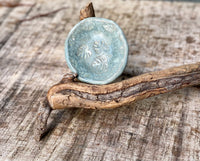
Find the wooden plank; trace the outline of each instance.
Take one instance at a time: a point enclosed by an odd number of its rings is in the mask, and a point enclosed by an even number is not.
[[[39,143],[33,139],[33,130],[39,99],[46,95],[48,88],[60,80],[64,73],[68,71],[64,56],[64,42],[70,29],[79,21],[79,11],[88,1],[73,1],[59,0],[55,1],[37,0],[34,6],[24,6],[13,8],[0,8],[0,95],[0,160],[69,160],[166,160],[199,160],[200,154],[200,120],[199,116],[200,98],[199,87],[193,87],[139,101],[131,105],[112,110],[89,110],[73,109],[54,111],[49,120],[50,133]],[[200,58],[200,3],[181,3],[138,1],[118,1],[110,0],[102,2],[97,0],[93,2],[96,12],[96,16],[112,19],[118,23],[124,31],[129,44],[129,59],[125,72],[131,75],[135,75],[185,64],[198,62]],[[49,16],[39,17],[32,20],[23,22],[19,20],[58,9],[63,7],[69,7]],[[23,0],[19,3],[35,3],[33,0],[28,1]]]

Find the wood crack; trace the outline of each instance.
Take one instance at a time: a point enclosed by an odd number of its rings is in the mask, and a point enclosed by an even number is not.
[[[16,22],[16,24],[14,30],[7,35],[0,43],[0,51],[2,48],[7,42],[11,37],[13,34],[14,33],[15,33],[21,24],[23,22],[20,21]],[[32,11],[33,7],[34,6],[31,6],[27,13],[26,13],[24,17],[25,17]]]
[[[6,7],[13,8],[23,6],[32,6],[36,4],[28,4],[17,2],[11,2],[3,1],[1,2],[0,3],[0,7]]]
[[[62,7],[60,8],[55,10],[45,13],[38,14],[29,18],[27,18],[20,20],[20,22],[29,21],[39,18],[43,17],[47,17],[57,13],[58,12],[65,9],[70,8],[68,7]]]

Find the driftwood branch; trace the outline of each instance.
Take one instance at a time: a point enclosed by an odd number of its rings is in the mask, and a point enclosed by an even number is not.
[[[47,96],[50,105],[52,109],[61,109],[74,107],[96,109],[107,109],[114,108],[134,102],[134,101],[150,97],[156,95],[169,92],[175,90],[186,87],[200,84],[200,63],[195,63],[197,64],[192,64],[171,68],[165,70],[153,72],[141,75],[119,82],[111,84],[105,85],[92,85],[84,83],[74,81],[73,82],[71,78],[67,83],[66,79],[64,84],[58,84],[49,89]]]
[[[79,108],[102,109],[107,109],[114,108],[129,104],[134,102],[134,101],[150,97],[156,95],[169,92],[175,90],[186,87],[200,84],[200,61],[199,63],[186,65],[175,67],[160,71],[153,72],[141,75],[119,82],[106,85],[92,85],[76,81],[77,74],[68,74],[61,80],[59,84],[54,85],[48,92],[47,97],[44,101],[39,108],[37,118],[35,133],[35,139],[40,140],[42,136],[46,129],[47,120],[49,116],[52,109],[61,109],[77,107]],[[93,7],[91,2],[86,7],[81,10],[80,15],[81,13],[80,20],[85,18],[94,16],[94,12]]]

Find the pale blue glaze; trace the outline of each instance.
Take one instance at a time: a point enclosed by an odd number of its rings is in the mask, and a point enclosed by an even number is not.
[[[92,18],[87,18],[81,21],[73,27],[68,36],[66,40],[65,47],[65,53],[66,59],[68,66],[71,70],[73,72],[78,74],[78,79],[84,82],[95,84],[106,84],[111,82],[117,78],[123,71],[125,67],[127,62],[128,52],[128,45],[125,37],[122,31],[118,25],[114,22],[110,20],[102,18],[90,17]]]

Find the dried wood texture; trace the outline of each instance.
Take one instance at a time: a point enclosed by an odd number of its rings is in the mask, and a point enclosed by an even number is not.
[[[87,7],[83,7],[80,11],[80,17],[79,15],[80,20],[82,20],[89,17],[95,17],[95,12],[93,6],[94,5],[90,2],[91,3],[87,3],[89,4],[85,6]]]
[[[198,63],[185,65],[171,68],[164,70],[153,72],[148,73],[137,76],[118,82],[110,84],[104,85],[94,85],[73,81],[70,76],[68,82],[57,84],[50,88],[48,92],[47,97],[49,104],[52,109],[60,109],[78,107],[82,108],[97,109],[109,109],[119,107],[124,105],[128,105],[138,100],[169,92],[182,88],[195,85],[200,85],[200,62]],[[63,79],[66,80],[66,78]],[[46,108],[49,109],[49,107]]]
[[[59,80],[68,70],[64,58],[64,41],[69,31],[79,20],[79,11],[88,1],[68,1],[64,0],[50,1],[45,0],[31,1],[23,1],[19,3],[37,4],[33,6],[23,6],[14,8],[0,7],[0,14],[0,85],[0,160],[18,160],[22,161],[33,160],[85,160],[141,160],[145,161],[152,160],[200,160],[200,130],[199,123],[200,87],[191,87],[139,101],[133,104],[112,110],[92,110],[70,109],[53,112],[48,123],[50,133],[39,143],[33,139],[33,128],[39,103],[39,99],[45,96],[49,87]],[[128,64],[125,70],[126,75],[136,75],[180,65],[198,62],[200,58],[200,4],[186,3],[123,1],[107,0],[109,1],[93,1],[97,17],[111,18],[118,23],[124,31],[128,41],[130,50]],[[46,17],[37,17],[36,15],[54,11],[63,7],[69,7]],[[27,21],[21,21],[35,16],[38,18]]]

